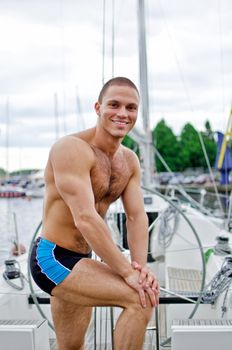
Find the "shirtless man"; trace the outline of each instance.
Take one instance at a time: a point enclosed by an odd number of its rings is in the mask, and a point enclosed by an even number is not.
[[[121,144],[122,139],[133,127],[137,118],[139,103],[139,94],[135,85],[127,78],[120,77],[112,79],[104,85],[95,106],[97,117],[97,123],[95,127],[82,132],[64,137],[54,144],[51,150],[45,172],[46,193],[45,197],[42,234],[35,243],[31,257],[31,270],[35,281],[42,289],[52,295],[51,306],[59,350],[84,350],[84,338],[91,316],[92,306],[120,306],[123,310],[116,324],[114,335],[114,346],[116,350],[136,350],[142,348],[146,328],[152,313],[152,308],[158,304],[159,286],[155,277],[146,265],[148,241],[148,222],[143,203],[143,198],[140,186],[140,166],[136,155]],[[132,264],[124,256],[113,241],[104,219],[108,208],[118,197],[122,198],[127,220],[127,235]],[[90,259],[92,250],[101,258],[103,262]]]

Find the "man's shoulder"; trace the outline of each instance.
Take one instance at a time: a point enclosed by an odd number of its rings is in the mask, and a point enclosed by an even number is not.
[[[123,145],[121,145],[121,149],[123,153],[124,157],[126,157],[127,160],[138,163],[139,161],[138,157],[134,151]]]
[[[61,138],[54,143],[51,149],[53,151],[60,151],[62,150],[67,151],[67,148],[70,152],[73,149],[77,150],[77,148],[85,149],[91,149],[89,144],[85,140],[78,136],[78,134],[69,134],[71,135],[67,135]]]
[[[136,172],[136,173],[138,172],[140,167],[140,163],[138,157],[135,152],[128,148],[122,145],[122,150],[124,158],[126,161],[129,168],[132,172],[132,173]]]
[[[78,160],[80,163],[81,159],[92,162],[94,159],[94,155],[92,149],[87,141],[86,141],[74,134],[72,135],[68,135],[61,138],[55,142],[51,148],[50,153],[50,159],[55,161],[61,161],[64,165],[65,163],[65,159],[69,159],[69,164],[70,162],[71,161],[75,162]]]

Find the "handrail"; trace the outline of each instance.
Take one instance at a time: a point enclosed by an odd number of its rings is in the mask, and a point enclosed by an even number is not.
[[[42,221],[41,220],[35,231],[32,237],[31,242],[29,248],[27,265],[27,269],[29,288],[30,288],[31,296],[38,310],[42,317],[48,321],[48,324],[50,328],[54,331],[54,327],[43,311],[38,302],[37,297],[35,291],[33,287],[31,275],[30,266],[30,258],[33,247],[34,241],[42,225]]]

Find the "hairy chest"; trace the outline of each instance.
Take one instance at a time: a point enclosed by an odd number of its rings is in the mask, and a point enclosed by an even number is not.
[[[121,154],[117,156],[113,159],[110,159],[106,156],[100,153],[96,153],[96,163],[91,172],[91,181],[96,203],[104,202],[109,204],[116,200],[121,195],[125,188],[129,180],[131,175],[131,171],[129,166],[126,160]]]

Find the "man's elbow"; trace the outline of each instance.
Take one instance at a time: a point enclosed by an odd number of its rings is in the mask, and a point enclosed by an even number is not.
[[[85,212],[80,213],[74,218],[74,222],[76,227],[80,232],[84,232],[87,230],[96,223],[96,214],[91,212],[83,211]]]
[[[142,213],[138,213],[134,215],[128,215],[127,218],[127,222],[130,223],[142,222],[144,225],[148,225],[148,217],[146,213],[144,212],[140,212]]]

